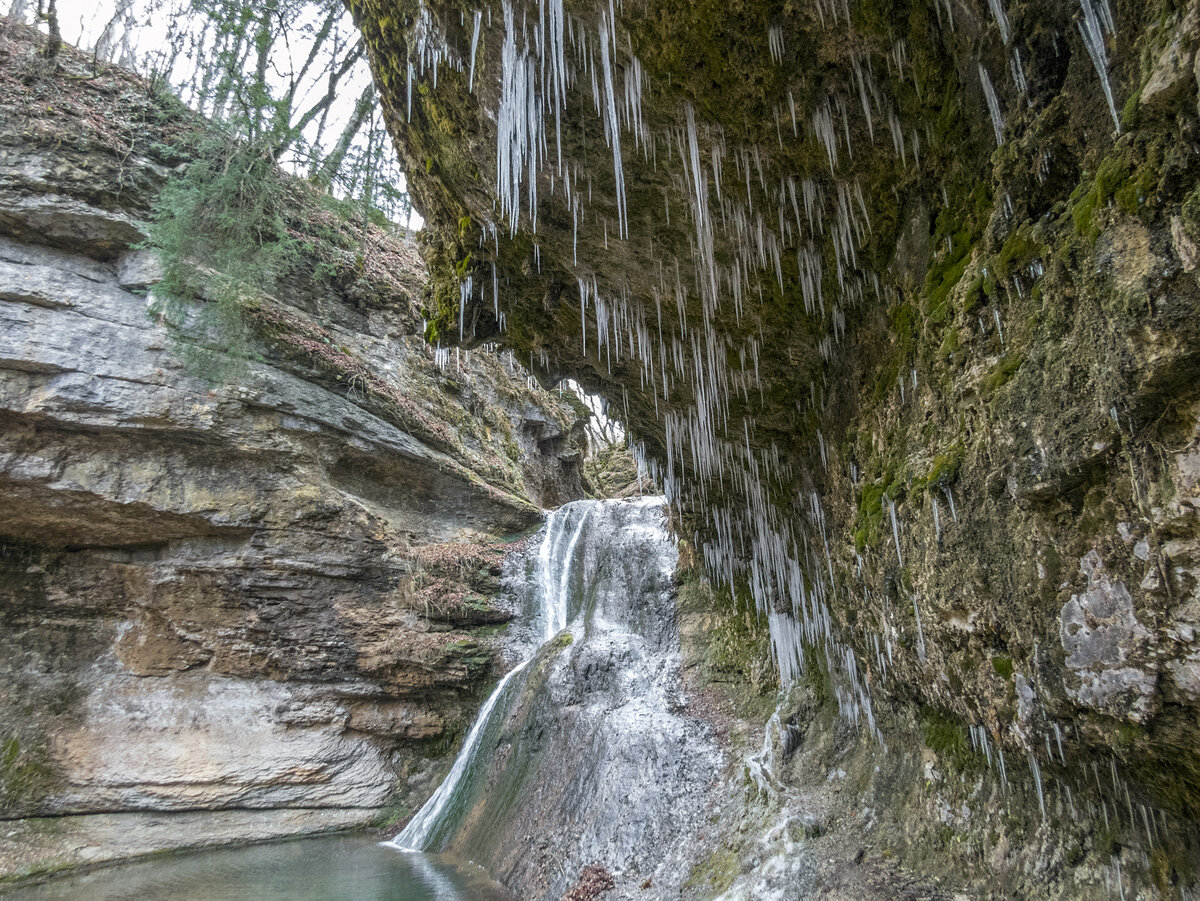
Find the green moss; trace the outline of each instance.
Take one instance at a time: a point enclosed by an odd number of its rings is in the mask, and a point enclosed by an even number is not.
[[[1124,130],[1128,131],[1136,127],[1137,123],[1141,94],[1140,89],[1131,94],[1123,107],[1120,116],[1121,125]]]
[[[696,866],[689,876],[685,886],[695,891],[702,890],[707,894],[720,894],[728,890],[732,885],[740,871],[738,856],[732,848],[725,847],[717,850],[708,858]]]
[[[926,319],[928,325],[939,325],[948,320],[952,311],[949,299],[949,292],[957,285],[970,261],[970,246],[967,235],[964,231],[958,238],[962,246],[954,245],[946,260],[929,271],[924,288]]]
[[[975,302],[970,305],[972,311],[983,302],[984,297],[990,299],[998,296],[999,292],[999,288],[993,273],[985,266],[983,269],[980,284],[980,296],[974,299]]]
[[[744,678],[756,692],[762,693],[777,684],[769,650],[769,631],[755,609],[747,590],[732,591],[722,589],[714,593],[719,616],[710,631],[710,661],[715,671]]]
[[[1195,866],[1194,859],[1185,842],[1180,840],[1178,836],[1166,835],[1164,844],[1157,844],[1151,852],[1149,872],[1153,883],[1163,898],[1182,897],[1178,891],[1177,886],[1191,884],[1195,877]]]
[[[981,383],[981,389],[984,394],[991,394],[1009,382],[1023,365],[1025,358],[1022,353],[1012,352],[1003,357],[996,365],[983,379]]]
[[[808,658],[801,682],[811,693],[818,707],[833,711],[836,710],[836,697],[829,672],[828,661],[821,658],[815,651]]]
[[[1129,163],[1123,156],[1111,156],[1102,161],[1096,172],[1094,190],[1099,201],[1102,202],[1113,196],[1117,188],[1129,178],[1130,174]]]
[[[1118,509],[1114,502],[1107,481],[1089,487],[1083,500],[1079,522],[1079,529],[1082,535],[1093,536],[1102,534],[1111,529],[1111,523],[1115,521]]]
[[[1014,668],[1013,663],[1010,657],[997,655],[991,658],[991,660],[995,673],[1005,680],[1012,680],[1014,673]]]
[[[948,754],[956,754],[964,752],[967,746],[966,732],[958,721],[943,713],[929,708],[922,710],[921,725],[923,739],[927,747],[939,753]]]
[[[1088,192],[1074,206],[1071,213],[1076,233],[1094,241],[1099,234],[1099,229],[1092,224],[1093,217],[1098,201],[1094,192]]]
[[[1104,825],[1096,830],[1094,842],[1094,849],[1106,860],[1120,851],[1120,845],[1116,829],[1110,825]]]
[[[43,749],[23,745],[18,737],[12,735],[0,742],[0,806],[9,811],[36,802],[48,792],[54,778],[54,774]]]
[[[873,400],[878,401],[882,400],[897,384],[902,363],[900,357],[894,355],[882,368],[877,379],[873,392]]]
[[[944,451],[936,456],[927,474],[914,482],[914,488],[940,488],[952,482],[957,475],[964,458],[965,450],[964,444],[960,441],[952,445]]]
[[[1127,214],[1140,214],[1154,204],[1164,163],[1162,147],[1155,143],[1140,140],[1118,145],[1097,167],[1095,175],[1090,180],[1085,177],[1071,195],[1071,213],[1076,233],[1093,241],[1099,236],[1100,228],[1095,219],[1096,211],[1111,203]]]
[[[888,316],[896,345],[902,362],[910,357],[915,349],[920,328],[917,319],[916,311],[911,303],[904,302],[893,305],[888,311]]]
[[[855,543],[859,551],[869,545],[873,545],[878,539],[883,521],[883,502],[886,486],[878,482],[864,484],[860,490],[855,523]]]
[[[765,722],[776,703],[778,677],[770,652],[769,633],[763,620],[746,603],[737,604],[729,590],[714,592],[710,583],[695,570],[685,568],[678,575],[681,582],[678,594],[681,639],[688,667],[698,682],[724,699],[739,716],[751,721]],[[684,542],[681,560],[691,555]]]
[[[465,667],[472,678],[480,678],[491,669],[493,662],[491,651],[474,640],[465,639],[446,644],[439,650],[442,660],[455,663]]]
[[[371,828],[382,830],[396,828],[412,813],[412,808],[403,800],[393,800],[379,810],[369,824]]]
[[[992,263],[992,268],[997,278],[1003,280],[1027,267],[1034,260],[1045,256],[1045,248],[1033,238],[1025,228],[1016,230],[1008,237]]]
[[[981,757],[972,750],[965,725],[956,717],[946,712],[928,707],[921,709],[919,722],[924,744],[939,755],[942,760],[962,771],[972,770],[979,767]]]
[[[954,327],[945,329],[941,343],[938,350],[938,361],[942,363],[947,363],[953,360],[960,347],[960,339],[958,329]]]

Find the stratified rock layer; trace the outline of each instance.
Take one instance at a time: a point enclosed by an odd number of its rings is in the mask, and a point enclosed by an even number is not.
[[[226,381],[205,382],[188,363],[188,340],[151,315],[148,293],[160,276],[138,228],[168,170],[154,156],[201,125],[124,72],[100,69],[64,50],[61,72],[45,69],[27,32],[3,25],[0,41],[0,585],[0,812],[0,877],[181,846],[263,838],[366,823],[381,814],[398,817],[438,774],[493,671],[494,651],[477,630],[509,619],[488,597],[497,590],[504,538],[537,526],[544,506],[581,494],[573,412],[539,389],[509,360],[476,351],[438,366],[415,330],[423,266],[406,242],[372,230],[367,251],[387,277],[347,279],[334,249],[331,278],[294,273],[253,314],[254,346],[248,359],[228,361]],[[298,219],[333,216],[298,185]]]

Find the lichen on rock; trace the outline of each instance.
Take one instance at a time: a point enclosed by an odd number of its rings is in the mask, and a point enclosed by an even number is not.
[[[1080,570],[1088,579],[1087,591],[1072,595],[1060,614],[1060,634],[1063,648],[1067,653],[1066,666],[1080,682],[1077,688],[1068,684],[1067,693],[1084,706],[1144,723],[1152,714],[1156,692],[1157,674],[1152,664],[1143,670],[1126,664],[1144,656],[1150,633],[1137,622],[1130,592],[1121,581],[1112,582],[1106,577],[1100,555],[1093,549],[1080,562]]]

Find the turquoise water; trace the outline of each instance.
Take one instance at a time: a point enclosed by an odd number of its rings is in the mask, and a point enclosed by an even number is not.
[[[371,901],[513,901],[514,897],[489,879],[483,869],[436,855],[403,853],[363,836],[335,836],[232,849],[176,854],[102,869],[80,876],[56,879],[43,884],[0,894],[4,901],[124,901]]]

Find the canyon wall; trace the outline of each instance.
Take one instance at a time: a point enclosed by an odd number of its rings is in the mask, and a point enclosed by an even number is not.
[[[824,767],[854,777],[839,809],[864,815],[873,848],[959,883],[1030,896],[1105,897],[1119,885],[1170,895],[1194,876],[1200,788],[1196,709],[1200,329],[1197,62],[1200,13],[1188,3],[855,0],[849,3],[513,2],[472,7],[427,0],[349,0],[371,51],[391,127],[427,226],[423,238],[432,284],[430,338],[511,346],[548,385],[569,376],[609,397],[668,495],[694,571],[712,580],[696,648],[720,681],[741,683],[748,712],[780,682],[794,691],[780,719],[825,749],[827,764],[857,748],[859,765]]]
[[[438,361],[419,335],[424,266],[410,241],[373,228],[365,238],[304,185],[293,185],[297,235],[324,226],[324,237],[249,318],[249,351],[229,358],[202,324],[186,336],[152,313],[159,262],[139,245],[157,193],[205,125],[139,79],[66,50],[54,72],[36,57],[32,32],[0,23],[0,622],[0,879],[171,848],[275,837],[402,818],[432,790],[497,667],[496,632],[512,613],[496,600],[506,544],[539,526],[543,508],[582,495],[579,409],[535,386],[510,358],[477,350]],[[197,371],[196,350],[221,364],[215,380]],[[206,301],[191,301],[198,323]]]

